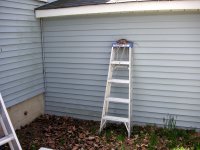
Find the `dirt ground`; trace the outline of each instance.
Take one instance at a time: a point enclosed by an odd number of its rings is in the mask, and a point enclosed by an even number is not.
[[[132,134],[130,139],[127,138],[127,134],[124,125],[109,124],[99,136],[98,130],[99,128],[99,122],[75,119],[68,117],[62,117],[50,115],[43,115],[35,120],[30,124],[16,131],[20,142],[24,150],[37,150],[41,147],[45,147],[54,149],[59,150],[119,150],[131,150],[135,149],[142,150],[148,149],[152,150],[157,149],[164,150],[173,149],[180,150],[184,148],[189,149],[200,150],[200,134],[195,132],[194,130],[187,130],[173,129],[173,131],[170,129],[158,128],[154,126],[134,126],[133,129]]]

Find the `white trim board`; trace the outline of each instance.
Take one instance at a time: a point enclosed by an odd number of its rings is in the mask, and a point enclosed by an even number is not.
[[[48,0],[36,0],[39,1],[44,2],[48,2]]]
[[[116,13],[136,12],[144,12],[155,11],[157,12],[162,11],[166,12],[167,11],[191,11],[191,10],[200,12],[200,1],[196,0],[188,0],[186,1],[157,1],[137,2],[117,3],[102,4],[100,5],[92,5],[75,7],[65,8],[52,9],[40,10],[36,10],[36,18],[43,18],[50,17],[65,16],[80,15],[97,14]]]

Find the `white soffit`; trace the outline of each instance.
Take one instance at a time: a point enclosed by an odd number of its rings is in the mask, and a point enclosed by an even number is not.
[[[117,3],[113,3],[97,5],[92,5],[75,7],[63,8],[52,9],[40,10],[36,10],[36,18],[54,17],[59,16],[66,16],[77,15],[96,14],[115,13],[119,12],[123,13],[128,12],[138,12],[157,11],[173,11],[171,10],[177,11],[181,11],[192,10],[199,11],[200,9],[200,1],[196,0],[197,1],[189,0],[187,1],[153,1],[135,2]]]

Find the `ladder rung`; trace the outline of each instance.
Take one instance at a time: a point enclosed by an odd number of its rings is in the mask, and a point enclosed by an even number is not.
[[[112,79],[108,80],[108,82],[115,83],[128,84],[129,84],[129,80],[119,79]]]
[[[129,65],[129,61],[112,61],[111,64],[116,65]]]
[[[106,116],[102,118],[105,120],[107,120],[121,122],[128,122],[128,118],[119,117],[111,116]]]
[[[3,145],[11,141],[12,140],[14,140],[14,138],[13,134],[10,134],[4,137],[0,138],[0,145]]]
[[[129,103],[129,99],[120,98],[110,97],[105,99],[108,100],[106,101],[120,103],[124,103],[128,104]]]

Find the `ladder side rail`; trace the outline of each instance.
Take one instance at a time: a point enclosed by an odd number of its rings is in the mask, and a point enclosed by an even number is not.
[[[132,88],[131,90],[132,86],[131,87],[132,83],[132,49],[133,48],[129,47],[129,120],[128,125],[129,131],[128,132],[128,136],[130,139],[131,128],[131,124],[132,118],[131,120],[132,116],[132,105],[131,107],[132,103],[131,105],[132,99]]]
[[[102,131],[104,124],[105,126],[106,120],[103,119],[108,110],[109,104],[108,100],[107,102],[106,99],[110,94],[111,84],[107,81],[109,81],[110,78],[111,80],[113,69],[111,62],[113,61],[114,57],[114,47],[112,47],[111,52],[111,54],[109,63],[108,74],[107,79],[105,92],[104,99],[103,109],[102,113],[101,122],[100,131],[101,133],[101,129]]]
[[[112,78],[113,68],[111,62],[113,61],[114,57],[114,48],[112,47],[111,51],[111,55],[109,65],[108,74],[107,78],[106,89],[104,99],[105,102],[106,101],[106,105],[105,113],[107,113],[109,105],[109,102],[105,100],[107,99],[105,98],[108,98],[110,96],[111,86],[111,85],[108,81]]]
[[[1,94],[0,92],[0,101],[2,108],[2,110],[5,114],[6,118],[8,122],[8,124],[14,137],[15,143],[16,141],[16,146],[15,150],[22,150],[21,146],[18,139],[13,126],[9,116],[5,105]],[[14,148],[14,145],[13,146]]]

